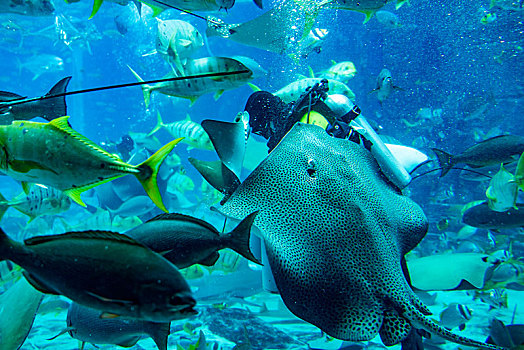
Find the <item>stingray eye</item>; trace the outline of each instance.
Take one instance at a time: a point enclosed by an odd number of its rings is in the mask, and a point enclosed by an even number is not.
[[[313,159],[309,159],[308,161],[307,168],[307,172],[310,177],[316,177],[316,164],[314,160]]]

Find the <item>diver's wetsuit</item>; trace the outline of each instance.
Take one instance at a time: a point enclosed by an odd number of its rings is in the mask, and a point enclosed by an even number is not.
[[[357,107],[350,109],[351,113],[338,113],[325,104],[324,102],[328,96],[328,80],[322,80],[322,81],[307,89],[298,100],[288,104],[283,101],[278,97],[266,91],[259,91],[252,94],[249,98],[244,109],[249,113],[249,124],[253,133],[261,136],[268,140],[267,144],[270,152],[292,127],[296,122],[306,119],[309,124],[308,116],[311,112],[315,112],[323,117],[327,122],[326,131],[333,136],[339,138],[348,138],[351,134],[351,129],[349,124],[353,118],[359,115],[360,111]],[[352,137],[352,141],[359,142],[359,137]]]

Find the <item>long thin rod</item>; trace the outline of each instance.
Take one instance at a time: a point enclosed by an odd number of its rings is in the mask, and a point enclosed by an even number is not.
[[[193,79],[212,77],[225,76],[247,73],[251,70],[240,70],[238,71],[210,73],[188,76],[167,78],[151,80],[139,82],[120,84],[86,89],[53,94],[13,101],[12,102],[0,103],[0,107],[4,107],[3,108],[26,103],[36,101],[50,99],[58,97],[80,94],[98,91],[128,87],[150,84],[165,82]]]

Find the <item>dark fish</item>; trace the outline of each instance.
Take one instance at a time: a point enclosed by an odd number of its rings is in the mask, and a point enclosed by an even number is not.
[[[130,231],[126,232],[126,235],[149,247],[170,261],[179,268],[185,268],[197,263],[209,266],[213,266],[219,257],[218,251],[225,248],[230,248],[247,259],[259,264],[257,259],[253,256],[249,248],[250,231],[256,216],[258,212],[254,212],[246,217],[234,230],[222,236],[213,226],[206,222],[190,216],[175,213],[171,214],[162,214],[152,219]]]
[[[486,342],[489,344],[493,344],[505,347],[511,349],[521,349],[522,346],[524,346],[524,324],[518,324],[506,325],[501,321],[495,318],[491,320],[490,335]]]
[[[0,228],[0,260],[10,260],[25,269],[24,276],[37,290],[46,293],[63,295],[80,304],[101,310],[105,313],[155,322],[166,322],[187,317],[197,313],[192,309],[196,303],[192,296],[188,285],[174,265],[149,249],[128,237],[114,232],[98,231],[73,232],[57,235],[33,237],[22,243],[14,242]]]
[[[65,98],[65,96],[56,97],[43,100],[38,100],[21,104],[9,106],[5,106],[3,105],[28,98],[17,94],[0,90],[0,124],[9,124],[14,120],[29,120],[37,117],[41,117],[49,121],[67,115],[67,108]],[[54,85],[51,89],[45,96],[59,94],[66,92],[67,86],[72,77],[68,77],[64,78]]]
[[[464,164],[476,168],[496,165],[500,166],[501,163],[509,163],[515,161],[524,151],[524,137],[516,135],[501,135],[483,141],[467,149],[459,155],[452,155],[439,149],[434,148],[432,149],[437,156],[438,161],[441,168],[441,177],[447,174],[450,169],[457,164]]]
[[[475,206],[465,211],[462,218],[463,223],[470,226],[487,229],[498,229],[511,228],[524,227],[524,204],[517,204],[517,209],[511,208],[507,211],[501,212],[492,211],[486,202],[483,203]]]
[[[81,341],[96,344],[112,344],[124,347],[129,347],[133,346],[145,335],[151,337],[157,346],[159,350],[167,350],[167,339],[170,332],[170,323],[160,323],[129,319],[123,319],[115,318],[109,319],[101,317],[101,311],[83,306],[73,302],[68,309],[67,320],[67,327],[61,334],[68,332],[70,336]]]

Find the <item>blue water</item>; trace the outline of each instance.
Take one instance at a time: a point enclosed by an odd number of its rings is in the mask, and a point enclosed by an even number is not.
[[[354,61],[358,74],[347,84],[356,95],[356,103],[366,117],[381,127],[381,134],[392,136],[405,145],[413,146],[433,157],[430,148],[437,147],[455,154],[486,138],[508,133],[524,136],[524,10],[511,11],[490,7],[490,0],[413,1],[397,10],[392,2],[382,9],[397,14],[402,27],[389,29],[374,18],[364,24],[364,14],[350,11],[322,11],[317,20],[316,27],[329,29],[329,33],[320,53],[313,53],[297,62],[286,56],[250,47],[217,37],[209,38],[208,46],[200,49],[192,57],[243,55],[255,59],[268,73],[252,82],[261,89],[273,92],[303,75],[309,76],[309,66],[316,72],[327,69],[332,61]],[[106,1],[96,16],[88,21],[92,3],[86,0],[71,4],[56,0],[54,16],[34,17],[0,13],[0,89],[31,97],[43,95],[61,78],[72,75],[69,91],[137,81],[127,66],[131,67],[147,80],[160,78],[169,72],[169,65],[158,55],[146,55],[154,49],[157,22],[151,15],[133,19],[129,8]],[[188,113],[195,122],[210,119],[230,121],[241,111],[253,90],[247,85],[225,92],[216,102],[212,94],[202,95],[191,108],[188,101],[153,93],[151,107],[146,109],[140,87],[131,87],[66,97],[71,126],[97,143],[116,141],[129,132],[148,132],[156,125],[156,112],[160,110],[165,123],[184,119]],[[458,249],[463,242],[450,242],[436,226],[437,222],[450,218],[450,230],[458,230],[460,226],[447,211],[451,206],[485,198],[486,182],[462,181],[454,171],[441,180],[434,174],[416,180],[406,191],[425,211],[430,220],[430,233],[419,248],[424,255]],[[182,165],[195,184],[195,190],[186,194],[191,202],[198,203],[201,177],[187,161],[188,156],[212,158],[208,152],[188,148],[181,143],[175,150],[182,160]],[[45,72],[34,81],[32,73],[22,66],[41,54],[57,55],[64,60],[64,71]],[[227,14],[223,11],[218,15],[229,23],[243,22],[264,13],[249,1],[238,2]],[[380,104],[372,90],[376,87],[376,77],[383,67],[390,69],[395,85],[401,88]],[[433,119],[415,127],[408,127],[401,119],[414,123],[420,108],[442,109],[441,120]],[[164,19],[182,19],[190,22],[203,34],[206,28],[205,21],[169,9],[158,17]],[[8,177],[0,177],[0,192],[8,199],[21,192],[21,187]],[[68,35],[82,37],[66,43],[58,37],[56,22],[62,16],[71,21],[75,28],[65,27]],[[513,252],[517,258],[523,254],[522,232],[512,231],[507,235],[514,241]],[[88,213],[73,203],[72,208],[62,216],[76,220]],[[127,18],[128,31],[124,36],[116,31],[115,16]],[[1,223],[12,231],[20,224],[26,224],[22,216]],[[496,14],[494,23],[482,24],[480,20],[488,12]],[[163,130],[156,135],[163,145],[173,138]],[[479,232],[475,244],[488,239],[486,230]],[[271,9],[273,2],[264,1],[264,9]],[[146,217],[160,212],[156,209]],[[503,245],[497,249],[510,249]],[[524,307],[520,299],[519,310]]]

